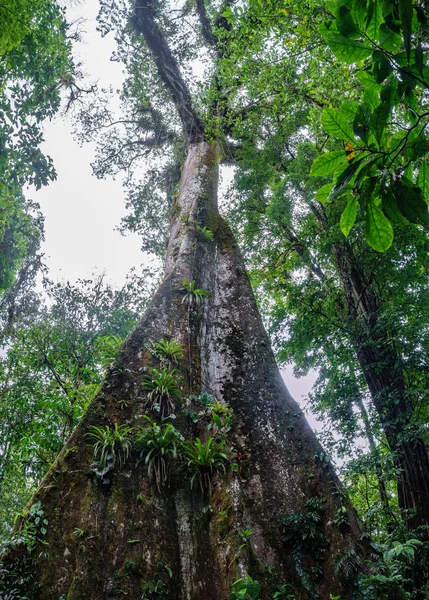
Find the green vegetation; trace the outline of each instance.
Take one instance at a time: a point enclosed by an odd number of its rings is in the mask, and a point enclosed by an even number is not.
[[[54,284],[45,279],[44,296],[25,287],[14,302],[14,324],[5,339],[6,345],[0,359],[0,531],[3,538],[10,529],[14,516],[27,502],[82,417],[104,378],[105,368],[115,364],[117,350],[138,319],[150,293],[148,286],[149,280],[145,272],[142,278],[135,275],[120,289],[114,289],[99,276],[72,284],[68,282]],[[69,448],[67,455],[72,456],[77,449]],[[129,399],[121,397],[120,406]]]
[[[288,549],[293,565],[302,587],[308,593],[310,597],[316,599],[320,597],[315,590],[315,582],[321,577],[327,544],[327,540],[321,528],[322,516],[325,500],[314,496],[305,502],[302,511],[289,514],[285,514],[280,517],[280,526],[283,534],[282,538]],[[309,569],[306,564],[310,555],[313,566]]]
[[[18,552],[19,559],[14,564],[12,568],[0,562],[0,591],[3,597],[9,600],[13,600],[24,597],[21,594],[26,594],[32,586],[34,573],[32,571],[35,549],[47,544],[44,539],[49,523],[45,516],[43,509],[40,502],[36,502],[29,508],[28,512],[24,511],[16,516],[15,531],[13,535],[8,539],[0,543],[0,557],[7,551]]]
[[[171,461],[177,458],[178,448],[184,438],[171,423],[159,425],[152,421],[149,417],[145,416],[147,425],[136,434],[135,446],[140,455],[140,460],[144,460],[150,478],[154,476],[158,491],[160,492],[161,488],[169,484]]]
[[[131,213],[123,222],[123,228],[144,233],[143,248],[164,255],[168,217],[174,222],[181,165],[194,141],[205,140],[222,149],[221,162],[234,164],[233,184],[224,199],[224,211],[233,225],[280,363],[292,363],[298,376],[316,372],[316,382],[309,396],[309,406],[323,423],[322,440],[368,533],[373,564],[349,544],[340,556],[330,556],[326,538],[350,531],[347,497],[330,489],[326,507],[321,497],[302,498],[302,508],[280,517],[281,536],[298,582],[296,593],[316,599],[325,564],[348,582],[358,577],[356,596],[361,600],[422,599],[428,597],[429,565],[428,425],[429,299],[428,32],[428,3],[418,0],[346,0],[186,2],[172,15],[167,3],[140,0],[135,18],[119,3],[102,0],[98,27],[105,34],[113,30],[119,46],[115,58],[123,62],[126,78],[121,97],[124,113],[116,122],[101,91],[90,107],[83,107],[81,138],[93,142],[98,128],[100,143],[94,169],[98,176],[127,173],[127,205]],[[43,218],[36,204],[23,196],[25,186],[41,187],[56,177],[51,160],[42,154],[42,121],[57,114],[62,89],[69,94],[67,105],[80,94],[70,56],[70,32],[59,6],[53,1],[4,0],[0,7],[0,303],[2,350],[0,354],[0,508],[5,535],[11,528],[13,511],[24,504],[89,406],[107,367],[116,383],[135,374],[119,350],[145,302],[136,307],[130,288],[114,291],[100,281],[46,285],[47,302],[34,292],[34,281],[41,267],[39,247],[43,234]],[[187,394],[201,388],[199,360],[211,360],[200,351],[201,332],[209,322],[193,327],[210,292],[196,286],[210,278],[197,270],[199,256],[221,248],[232,255],[235,244],[222,221],[212,214],[204,196],[195,216],[188,207],[179,224],[198,241],[189,249],[185,271],[199,277],[184,281],[173,297],[188,312],[180,340],[188,336],[187,347],[163,337],[148,348],[158,369],[139,372],[142,394],[134,396],[123,387],[96,422],[116,425],[91,427],[86,437],[94,446],[94,470],[100,478],[133,456],[132,439],[136,437],[135,458],[146,466],[159,491],[169,485],[173,460],[186,465],[193,486],[211,495],[212,478],[233,468],[227,437],[236,421],[239,434],[243,415],[232,415],[233,393],[216,401],[205,392],[191,397],[182,414],[177,410]],[[137,28],[138,11],[146,12],[161,28],[183,75],[179,93],[160,70],[162,62]],[[26,561],[33,561],[35,544],[43,544],[44,517],[36,503],[20,531]],[[168,597],[171,571],[161,560],[152,579],[142,584],[142,598]],[[260,584],[247,575],[232,583],[231,599],[267,597],[266,581],[254,572]],[[316,493],[319,476],[328,474],[332,463],[323,451],[303,477],[310,493]],[[137,411],[145,415],[144,429],[115,423],[122,416],[132,423]],[[288,584],[277,581],[273,598],[293,598]],[[300,414],[290,414],[285,434],[294,439]],[[164,336],[177,335],[175,314],[166,319]],[[199,55],[209,63],[203,75],[192,68]],[[136,573],[138,561],[121,562],[127,572]],[[247,546],[251,530],[241,529],[238,534]],[[254,357],[266,356],[262,339]],[[177,413],[177,429],[162,419],[171,418]],[[75,527],[76,544],[86,533]],[[183,442],[182,431],[197,436]],[[24,565],[15,576],[25,581]],[[65,458],[73,459],[76,448],[70,448]],[[256,458],[243,449],[246,462]],[[237,351],[242,342],[232,336]],[[129,539],[131,549],[141,541]],[[179,377],[189,373],[186,385]]]
[[[118,464],[120,468],[129,457],[132,446],[131,435],[131,427],[115,423],[113,428],[107,425],[103,427],[91,426],[86,436],[93,445],[93,450],[96,461],[93,465],[94,472],[105,482],[109,482],[103,477]]]
[[[4,0],[0,6],[0,170],[2,174],[0,189],[0,300],[9,301],[5,294],[14,284],[21,286],[29,271],[21,271],[21,278],[16,276],[18,271],[30,262],[34,267],[43,235],[43,218],[37,204],[26,198],[23,193],[24,186],[33,185],[38,189],[55,179],[56,175],[51,158],[42,154],[41,145],[43,140],[42,122],[53,117],[58,112],[60,104],[60,93],[66,79],[74,83],[74,67],[71,57],[71,47],[67,37],[68,26],[65,21],[62,10],[54,0],[40,0],[36,3],[29,0]]]
[[[150,600],[154,598],[158,598],[161,600],[167,600],[169,593],[169,580],[173,578],[173,573],[164,558],[156,564],[156,571],[153,577],[150,581],[141,584],[141,592],[142,590],[141,600]]]
[[[248,574],[245,578],[241,578],[235,581],[232,585],[231,592],[229,600],[257,600],[259,596],[260,589],[260,585],[258,581],[253,580]]]
[[[365,216],[365,234],[368,244],[377,251],[386,251],[393,243],[393,224],[406,220],[429,228],[429,219],[427,205],[429,201],[429,168],[424,157],[428,150],[426,131],[429,120],[426,103],[425,92],[429,86],[429,72],[424,51],[428,16],[424,8],[409,2],[383,2],[353,3],[340,1],[329,6],[334,17],[322,25],[322,34],[335,56],[347,64],[356,64],[358,69],[355,75],[362,87],[362,101],[346,101],[338,108],[325,108],[322,113],[321,122],[327,134],[344,142],[344,149],[321,154],[313,163],[311,174],[317,176],[333,175],[333,183],[325,185],[315,196],[324,203],[343,197],[347,203],[340,219],[341,231],[347,236],[355,223],[359,209]]]
[[[151,401],[152,410],[159,412],[163,419],[175,411],[177,405],[180,405],[183,393],[180,388],[180,382],[178,378],[176,370],[168,371],[165,366],[160,370],[153,368],[151,375],[145,375],[141,386],[148,391],[147,398],[150,403]]]
[[[182,283],[184,296],[183,295],[182,303],[194,310],[201,306],[203,302],[208,296],[208,291],[201,288],[196,288],[196,280],[188,281],[185,277]]]
[[[232,466],[230,461],[229,452],[225,440],[217,442],[211,436],[205,444],[198,437],[193,441],[185,443],[183,452],[187,467],[192,474],[191,483],[192,488],[196,479],[198,479],[201,492],[211,494],[211,479],[215,473],[226,473]]]
[[[184,349],[183,345],[174,340],[168,340],[162,339],[158,342],[153,343],[149,349],[152,354],[160,359],[162,364],[166,361],[169,366],[172,362],[176,363],[182,359],[184,354]]]

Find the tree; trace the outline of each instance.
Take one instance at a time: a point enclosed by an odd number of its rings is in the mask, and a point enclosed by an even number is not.
[[[419,138],[419,148],[425,131],[410,125],[408,108],[403,116],[400,107],[408,91],[397,80],[402,69],[387,69],[385,86],[398,85],[402,93],[392,96],[392,105],[386,104],[381,81],[369,94],[355,70],[326,56],[327,47],[316,31],[318,22],[304,14],[308,8],[288,3],[283,11],[274,3],[251,2],[244,17],[237,6],[228,12],[235,39],[239,40],[228,58],[222,80],[228,90],[229,84],[239,86],[240,94],[230,112],[230,134],[239,133],[242,142],[233,152],[240,167],[237,173],[236,186],[241,192],[235,216],[248,243],[246,255],[259,266],[263,258],[262,287],[275,289],[275,305],[299,315],[302,339],[309,341],[312,306],[329,318],[314,337],[307,352],[319,359],[320,348],[327,349],[335,330],[340,357],[346,331],[349,352],[347,360],[364,375],[363,390],[368,390],[395,459],[399,498],[403,517],[410,525],[427,524],[429,500],[427,486],[428,463],[424,432],[425,420],[416,419],[425,396],[424,385],[419,391],[408,377],[405,357],[413,344],[406,341],[407,351],[402,353],[404,331],[397,327],[403,296],[401,285],[410,290],[409,303],[416,289],[425,284],[420,266],[425,260],[426,234],[407,229],[410,219],[404,217],[409,202],[401,201],[402,213],[398,210],[396,225],[402,243],[385,260],[361,244],[362,236],[368,237],[368,219],[378,213],[379,184],[388,185],[387,195],[396,194],[405,182],[383,180],[384,159],[391,161],[390,150],[380,159],[380,148],[371,142],[356,145],[356,162],[343,137],[338,141],[341,118],[351,127],[346,109],[357,109],[359,99],[373,98],[375,114],[398,105],[392,128],[403,128],[397,159],[399,171],[413,163],[424,171],[426,163],[422,156],[408,155],[408,127]],[[320,3],[321,20],[340,14],[347,21],[347,15],[366,23],[373,13],[372,9],[363,17],[361,4],[354,13],[349,2],[340,2],[332,14]],[[336,156],[339,163],[330,163],[335,180],[320,188],[319,169],[324,161]],[[417,94],[420,105],[418,112],[424,114],[426,97],[411,73],[410,95]],[[379,55],[374,51],[374,62],[364,64],[365,82],[379,70]],[[359,232],[348,240],[344,237],[347,214],[359,225]],[[333,22],[329,33],[322,22],[321,28],[329,43],[340,38]],[[414,181],[415,205],[427,215],[427,207]],[[413,19],[413,42],[418,46],[424,31]],[[307,305],[302,303],[303,275],[311,291]],[[330,317],[338,326],[330,329],[330,339],[326,341],[320,332],[328,330]],[[409,279],[404,283],[402,263],[403,256],[409,269]],[[386,282],[386,273],[398,283],[390,291]],[[390,22],[392,18],[392,3],[386,9],[386,19]],[[398,302],[396,317],[389,311],[393,301]],[[423,303],[417,304],[424,320],[427,313]],[[333,107],[344,100],[344,114]],[[349,40],[341,58],[356,43]],[[335,130],[332,119],[339,114],[340,121]],[[365,33],[355,31],[348,36],[353,39]],[[272,41],[267,52],[267,29]],[[382,134],[382,143],[388,143],[390,136]],[[416,68],[413,55],[408,70]],[[395,20],[393,27],[399,30],[402,25]],[[344,81],[341,86],[337,80],[342,74]],[[356,61],[350,53],[348,64]],[[421,13],[416,5],[415,16]],[[282,294],[291,296],[282,301]],[[374,50],[366,48],[367,56]]]
[[[26,592],[41,598],[99,598],[126,593],[132,596],[218,599],[244,597],[268,599],[292,594],[294,589],[304,598],[329,598],[332,593],[348,599],[353,592],[353,573],[362,568],[359,525],[329,462],[299,408],[286,389],[276,365],[234,237],[217,209],[218,168],[223,155],[223,140],[208,135],[208,125],[222,108],[211,101],[204,121],[174,56],[192,57],[192,44],[184,43],[182,27],[188,36],[184,14],[176,24],[162,3],[140,0],[133,11],[129,41],[134,47],[132,62],[134,82],[143,84],[137,100],[145,122],[133,147],[149,148],[181,134],[185,160],[170,211],[170,233],[165,262],[165,277],[140,323],[127,340],[96,397],[33,498],[27,518],[20,524],[21,538],[4,560],[3,580],[10,588],[21,581]],[[223,5],[207,14],[204,2],[196,2],[201,35],[218,59],[228,51],[228,28]],[[345,571],[332,563],[346,552],[355,558]],[[221,86],[215,60],[209,87],[213,90]],[[154,108],[144,95],[149,89],[154,97],[170,104]],[[157,486],[148,479],[142,461],[156,477]],[[147,63],[143,73],[140,54],[135,49],[141,49]],[[173,420],[181,434],[173,434],[170,425]],[[159,138],[147,132],[154,126]],[[334,525],[340,512],[345,517]],[[178,115],[180,130],[173,119]]]

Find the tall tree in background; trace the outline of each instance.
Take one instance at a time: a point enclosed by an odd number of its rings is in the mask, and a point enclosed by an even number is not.
[[[144,150],[178,139],[185,158],[176,192],[170,199],[170,231],[163,282],[138,327],[127,340],[96,397],[34,496],[27,520],[21,521],[22,542],[9,551],[3,568],[3,585],[38,598],[98,599],[127,594],[131,597],[166,597],[191,600],[205,599],[286,597],[295,591],[302,598],[352,597],[354,572],[361,569],[360,531],[355,516],[326,457],[299,408],[286,389],[276,365],[234,237],[217,210],[218,167],[225,154],[223,137],[216,138],[210,125],[224,111],[222,104],[214,101],[222,84],[216,64],[229,50],[229,29],[222,4],[207,14],[204,2],[197,2],[194,14],[186,5],[177,22],[167,3],[141,0],[132,12],[133,31],[129,31],[134,82],[140,84],[141,95],[133,98],[139,113],[138,145]],[[190,17],[213,53],[210,82],[212,102],[207,104],[204,122],[190,88],[179,70],[176,53],[185,61],[194,55],[186,22]],[[344,555],[350,559],[344,569]]]
[[[426,39],[427,15],[419,3],[383,3],[369,1],[356,6],[351,2],[318,4],[324,23],[311,18],[308,5],[249,2],[249,10],[242,15],[238,6],[227,11],[235,47],[222,62],[226,63],[224,85],[240,88],[240,96],[231,112],[231,136],[241,135],[242,143],[235,153],[241,168],[237,173],[238,209],[233,213],[239,222],[238,230],[249,242],[248,260],[263,267],[260,286],[274,290],[275,305],[285,317],[284,307],[297,316],[297,329],[303,334],[295,358],[313,332],[311,315],[318,311],[327,317],[325,327],[320,324],[306,352],[318,356],[329,345],[328,330],[340,355],[346,334],[352,371],[358,369],[361,389],[369,394],[394,460],[401,514],[410,527],[429,523],[429,466],[425,441],[425,376],[407,369],[416,360],[407,331],[414,337],[414,316],[425,322],[427,311],[422,295],[413,310],[404,315],[404,291],[407,304],[411,303],[416,290],[426,285],[426,233],[421,228],[428,224],[426,177],[427,66],[421,51]],[[344,62],[335,65],[318,30],[323,31],[328,45]],[[378,254],[393,243],[393,222],[400,238],[387,256]],[[308,293],[306,307],[299,297],[305,288]],[[334,180],[317,190],[330,174]],[[351,232],[354,221],[360,232],[356,236]],[[329,318],[338,325],[329,329]],[[350,401],[348,417],[354,412]],[[365,238],[375,251],[366,246]]]

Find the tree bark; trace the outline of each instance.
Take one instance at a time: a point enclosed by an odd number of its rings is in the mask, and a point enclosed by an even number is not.
[[[335,475],[300,408],[287,391],[274,360],[241,257],[229,227],[219,215],[216,202],[219,149],[202,140],[189,146],[177,200],[173,206],[164,280],[138,327],[130,336],[91,406],[31,501],[40,503],[48,523],[44,546],[38,543],[28,570],[28,596],[39,599],[98,600],[124,597],[141,598],[140,584],[156,580],[157,564],[163,561],[172,569],[173,577],[165,579],[170,600],[228,600],[232,583],[247,573],[261,583],[260,599],[269,600],[281,584],[291,584],[301,599],[319,598],[328,600],[331,594],[351,599],[353,582],[334,574],[334,558],[342,556],[352,547],[359,552],[360,527]],[[239,466],[238,472],[213,477],[211,493],[191,489],[187,473],[173,466],[172,485],[160,492],[147,476],[144,466],[131,457],[122,467],[116,466],[109,485],[103,485],[91,470],[94,450],[86,436],[90,425],[139,424],[147,396],[141,385],[146,370],[160,365],[147,346],[163,338],[181,342],[188,351],[180,367],[186,394],[204,391],[233,408],[232,430],[225,436]],[[316,498],[320,501],[319,548],[296,539],[293,551],[283,542],[278,520],[282,514],[305,514],[305,502]],[[183,302],[182,279],[194,280],[210,294],[200,309],[190,312]],[[191,424],[183,411],[177,409],[175,425],[187,438],[208,437],[204,424]],[[6,573],[19,563],[25,551],[20,546],[6,558]],[[334,526],[335,514],[345,501],[348,511],[348,526]],[[196,225],[212,230],[214,241],[202,240]],[[252,530],[249,540],[243,545],[239,530]],[[311,579],[311,586],[303,581],[302,569]]]

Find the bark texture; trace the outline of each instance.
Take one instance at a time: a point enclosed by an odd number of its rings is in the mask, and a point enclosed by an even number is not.
[[[177,199],[172,207],[171,233],[166,262],[165,279],[144,316],[123,347],[118,363],[111,369],[94,402],[41,485],[32,502],[39,501],[48,521],[45,546],[38,543],[28,570],[27,597],[43,600],[82,600],[164,598],[171,600],[229,600],[232,582],[248,574],[261,584],[260,600],[269,600],[282,584],[290,584],[300,599],[320,598],[328,600],[331,595],[352,598],[352,582],[334,574],[334,562],[352,548],[359,554],[359,526],[335,475],[297,403],[292,399],[282,380],[261,321],[240,253],[230,230],[217,211],[216,201],[219,149],[203,141],[190,145]],[[146,393],[140,384],[148,368],[160,366],[146,346],[163,338],[177,340],[187,348],[181,366],[184,392],[197,394],[205,390],[221,403],[228,402],[233,410],[232,430],[226,435],[228,445],[234,448],[239,470],[213,477],[211,493],[202,494],[197,485],[191,490],[188,474],[176,468],[170,487],[159,492],[132,455],[123,467],[116,466],[109,485],[103,485],[92,472],[93,448],[86,437],[90,425],[134,424],[145,410]],[[283,543],[278,517],[303,512],[309,499],[317,499],[321,508],[317,542],[296,538]],[[191,312],[183,301],[182,282],[185,277],[210,293],[200,309]],[[209,437],[205,424],[193,424],[178,408],[174,425],[188,438]],[[167,564],[174,576],[164,578],[169,593],[142,593],[141,585],[155,580],[159,563]],[[9,573],[23,557],[24,549],[19,548],[5,560]],[[212,230],[214,241],[202,240],[197,225]],[[343,506],[347,511],[347,523],[336,526],[336,516]],[[239,530],[252,530],[252,535],[244,544]]]

